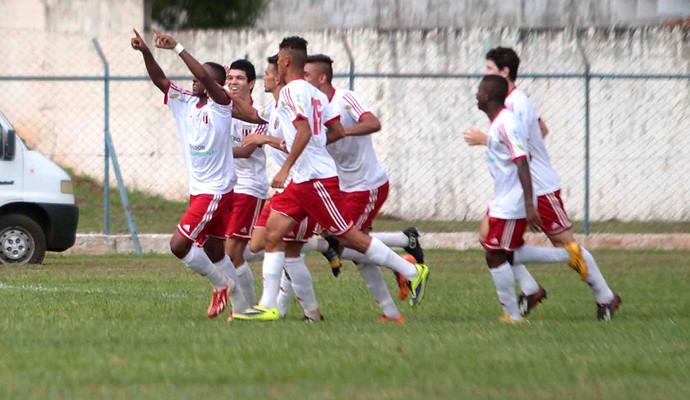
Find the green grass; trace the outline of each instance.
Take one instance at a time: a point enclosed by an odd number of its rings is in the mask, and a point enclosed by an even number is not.
[[[335,280],[320,257],[308,257],[325,323],[301,323],[299,309],[294,303],[286,320],[266,324],[206,319],[205,312],[211,293],[207,282],[187,270],[171,256],[65,256],[50,254],[42,266],[0,267],[0,398],[44,399],[141,398],[333,399],[466,398],[519,399],[685,399],[690,391],[690,292],[686,289],[690,275],[689,252],[661,252],[602,251],[595,254],[611,286],[622,294],[624,305],[611,323],[598,323],[592,293],[569,268],[551,265],[530,267],[550,295],[532,314],[530,324],[507,326],[496,321],[501,312],[481,252],[430,251],[427,258],[432,270],[428,296],[417,310],[400,305],[408,321],[403,325],[383,325],[375,322],[379,312],[351,264]],[[260,264],[255,264],[255,276],[260,277]],[[391,273],[385,272],[386,279],[393,285]]]
[[[139,233],[172,233],[187,206],[187,202],[177,202],[168,200],[160,196],[152,196],[140,191],[128,191],[130,207]],[[80,210],[79,233],[103,232],[103,185],[91,178],[70,174],[74,177],[75,197]],[[408,220],[404,220],[381,215],[375,221],[374,226],[377,231],[398,231],[410,226],[417,226],[421,231],[432,232],[448,232],[477,231],[480,221]],[[612,221],[591,222],[590,231],[594,233],[602,232],[611,233],[690,233],[690,221],[669,222],[663,221],[641,222],[626,222],[611,220]],[[111,201],[111,234],[128,233],[128,227],[117,187],[111,187],[110,197]],[[584,224],[580,221],[574,221],[574,232],[579,233],[584,232]]]

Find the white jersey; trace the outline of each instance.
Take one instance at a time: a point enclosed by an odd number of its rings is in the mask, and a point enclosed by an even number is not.
[[[495,193],[489,207],[489,216],[501,219],[519,219],[526,218],[526,213],[523,190],[515,163],[519,160],[527,158],[525,139],[526,135],[524,126],[511,111],[502,108],[492,121],[488,132],[487,153],[489,170],[495,182]]]
[[[348,136],[328,145],[327,149],[335,161],[337,167],[341,191],[347,192],[366,191],[375,189],[385,184],[388,180],[385,170],[377,158],[373,146],[371,135],[363,135],[359,136]],[[364,104],[356,93],[352,91],[339,89],[334,92],[330,102],[334,109],[340,113],[340,121],[344,128],[356,125],[364,115],[371,112]]]
[[[535,193],[538,196],[552,193],[560,189],[560,182],[557,174],[552,166],[548,155],[539,124],[539,116],[535,108],[530,100],[524,92],[515,87],[507,96],[505,102],[505,106],[514,113],[519,120],[523,123],[527,131],[527,144],[529,156],[531,176]]]
[[[179,140],[181,144],[190,182],[190,194],[194,195],[203,194],[224,194],[232,191],[237,181],[231,148],[231,137],[233,124],[232,117],[232,104],[222,105],[215,103],[209,98],[204,106],[198,107],[199,98],[169,82],[165,97],[164,102],[170,109],[176,122]]]
[[[292,180],[296,183],[300,183],[315,179],[322,179],[337,176],[337,170],[333,159],[326,149],[326,125],[339,117],[338,113],[330,106],[327,97],[319,90],[302,79],[297,79],[290,82],[281,90],[276,111],[277,115],[277,121],[284,136],[288,152],[292,149],[297,131],[293,123],[299,119],[304,119],[309,123],[311,135],[304,150],[291,168],[292,174]]]
[[[266,156],[263,147],[257,147],[253,153],[247,158],[237,158],[234,160],[237,174],[237,184],[235,187],[235,193],[240,193],[250,195],[262,199],[266,199],[268,192],[268,180],[266,170]],[[232,145],[236,147],[241,146],[242,139],[249,135],[266,133],[266,124],[253,124],[237,119],[233,119],[232,141]]]

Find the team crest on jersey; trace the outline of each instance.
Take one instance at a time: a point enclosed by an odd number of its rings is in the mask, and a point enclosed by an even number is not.
[[[267,115],[267,111],[264,109],[263,108],[260,112],[260,116],[263,117],[265,117]]]
[[[348,104],[345,106],[346,111],[347,110],[348,111],[352,110],[352,106]]]
[[[180,98],[180,94],[178,93],[173,93],[171,94],[170,94],[169,98],[173,100],[175,100],[179,98]]]

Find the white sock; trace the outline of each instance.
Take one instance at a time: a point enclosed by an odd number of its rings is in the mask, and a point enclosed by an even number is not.
[[[506,262],[497,268],[490,269],[490,272],[494,281],[499,301],[503,309],[504,313],[514,320],[521,320],[521,316],[518,308],[517,299],[515,293],[515,279],[511,269],[510,263]]]
[[[409,245],[409,237],[402,232],[371,232],[370,236],[378,239],[382,241],[386,245],[390,247],[405,247]]]
[[[564,263],[569,264],[570,258],[568,251],[564,248],[559,247],[555,248],[548,247],[534,246],[525,244],[514,252],[514,264],[539,263]]]
[[[389,317],[396,318],[400,316],[400,313],[392,298],[384,279],[380,268],[376,265],[372,264],[362,264],[358,266],[359,275],[365,280],[368,289],[381,308],[383,314]]]
[[[185,257],[180,260],[191,269],[201,275],[206,277],[211,283],[215,289],[221,289],[228,285],[226,276],[220,273],[208,257],[204,250],[198,246],[192,245],[191,249]]]
[[[345,248],[342,253],[341,255],[341,259],[354,261],[355,263],[359,263],[363,264],[368,262],[368,259],[366,255],[355,250],[347,248]]]
[[[512,265],[512,270],[515,278],[522,292],[526,295],[530,295],[534,294],[538,291],[539,287],[538,283],[526,268],[526,266],[522,264],[518,264],[516,265]]]
[[[238,312],[243,311],[251,306],[252,304],[248,302],[244,294],[244,291],[239,281],[234,265],[229,257],[226,254],[220,261],[214,264],[218,271],[232,280],[235,286],[234,290],[230,295],[230,301],[234,312]]]
[[[243,255],[244,260],[248,262],[255,261],[257,261],[263,259],[264,254],[263,250],[256,253],[251,252],[249,246],[246,246]]]
[[[287,314],[288,309],[290,301],[294,293],[292,286],[292,282],[288,278],[284,271],[281,276],[280,286],[280,290],[277,302],[278,311],[281,318],[285,318]]]
[[[306,242],[301,251],[303,253],[307,253],[311,251],[325,252],[329,247],[329,243],[324,239],[318,236],[313,236]]]
[[[263,281],[263,290],[259,305],[271,309],[277,307],[277,300],[280,284],[280,279],[283,267],[285,263],[285,253],[282,252],[265,253],[262,267]]]
[[[582,246],[580,246],[583,257],[587,265],[588,273],[588,278],[587,282],[594,291],[597,303],[602,304],[609,303],[613,300],[614,294],[608,286],[592,254]]]
[[[298,257],[294,258],[285,258],[285,269],[291,278],[292,288],[297,299],[306,313],[309,313],[318,310],[318,305],[313,287],[313,282],[311,274],[304,261],[304,257]]]
[[[367,250],[366,255],[370,263],[385,266],[401,274],[409,280],[413,280],[417,275],[417,270],[415,266],[402,258],[379,240],[375,238],[372,238],[369,248]]]
[[[242,265],[237,268],[236,271],[238,279],[238,283],[241,288],[244,295],[247,301],[251,305],[255,305],[256,303],[255,282],[253,272],[250,267],[246,261]]]

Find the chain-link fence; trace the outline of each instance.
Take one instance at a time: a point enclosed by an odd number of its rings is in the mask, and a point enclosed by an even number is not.
[[[39,47],[32,41],[14,41],[0,53],[5,59],[0,74],[0,108],[28,144],[70,170],[75,179],[76,196],[81,210],[80,232],[104,231],[105,129],[111,133],[138,232],[172,232],[184,209],[189,185],[173,120],[163,103],[163,95],[148,81],[140,55],[125,46],[104,46],[105,61],[126,59],[130,69],[106,75],[106,67],[91,40],[67,37]],[[518,86],[529,94],[551,131],[546,141],[553,165],[560,175],[565,206],[580,232],[690,232],[690,184],[687,163],[690,158],[690,74],[639,73],[633,74],[604,73],[566,64],[558,72],[531,74],[528,67],[518,80]],[[390,177],[391,189],[378,229],[392,229],[414,223],[426,231],[475,230],[493,191],[483,149],[466,147],[461,133],[469,127],[486,128],[489,120],[476,107],[475,94],[480,77],[481,57],[472,70],[440,74],[414,69],[414,63],[398,67],[399,73],[348,72],[348,61],[344,55],[336,65],[335,87],[347,88],[351,84],[382,122],[383,130],[374,135],[375,148]],[[191,88],[191,77],[176,58],[155,53],[168,75],[184,87]],[[112,233],[127,231],[117,190],[111,190]],[[259,104],[268,100],[259,77],[254,94]],[[265,58],[251,58],[260,73],[265,67]],[[366,61],[355,58],[356,66]],[[110,181],[116,183],[111,170]]]

